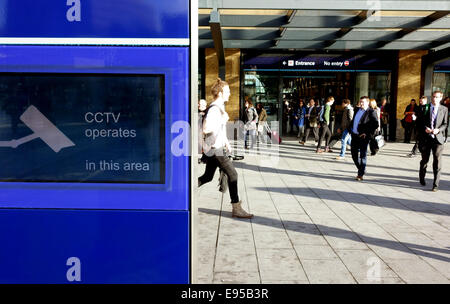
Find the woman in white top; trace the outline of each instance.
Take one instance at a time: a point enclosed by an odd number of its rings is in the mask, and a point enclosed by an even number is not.
[[[375,99],[370,99],[369,107],[373,109],[375,111],[377,118],[379,127],[376,129],[375,136],[380,134],[381,128],[380,120],[381,110],[377,105],[377,103]],[[370,141],[369,145],[371,153],[372,156],[376,155],[379,150],[378,144],[374,137]]]
[[[252,103],[250,99],[245,101],[245,109],[244,118],[245,130],[244,137],[245,149],[253,148],[254,144],[256,140],[256,135],[258,119],[258,114],[256,109],[254,108]]]
[[[205,172],[202,176],[198,178],[198,185],[199,187],[213,179],[217,167],[223,170],[228,177],[228,183],[232,207],[232,216],[240,218],[251,218],[254,216],[246,212],[241,206],[242,202],[239,200],[237,183],[238,175],[231,160],[226,154],[226,152],[231,153],[232,149],[227,137],[226,128],[226,124],[229,119],[229,117],[225,110],[224,104],[229,100],[230,94],[230,89],[228,83],[218,78],[211,88],[211,93],[213,96],[214,100],[206,111],[206,115],[203,124],[203,128],[204,140],[203,149],[205,156],[206,165]]]

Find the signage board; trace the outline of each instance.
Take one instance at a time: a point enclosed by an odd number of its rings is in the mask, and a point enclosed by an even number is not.
[[[0,50],[0,122],[0,148],[1,162],[4,169],[0,174],[0,207],[111,209],[187,210],[189,193],[189,153],[172,154],[172,144],[178,138],[188,138],[187,130],[171,132],[173,123],[179,120],[189,121],[189,56],[188,47],[137,47],[49,46],[2,46]],[[53,195],[54,191],[64,192],[65,196],[63,200]]]
[[[40,1],[30,0],[1,0],[0,5],[0,43],[40,43],[46,44],[57,43],[96,44],[103,43],[121,44],[126,43],[127,39],[154,39],[143,42],[147,44],[163,44],[167,45],[180,44],[189,45],[189,15],[190,7],[189,1],[181,0],[164,1],[154,0],[143,1],[139,0],[47,0]],[[106,38],[111,39],[105,41],[99,40],[99,38]],[[137,40],[130,43],[143,43]]]
[[[3,169],[0,173],[0,181],[32,182],[133,183],[154,183],[163,184],[165,177],[164,112],[164,75],[96,74],[16,73],[2,73],[0,77],[0,122],[0,162]]]
[[[323,72],[387,72],[391,70],[393,65],[392,59],[396,57],[389,53],[384,52],[370,53],[371,52],[357,54],[344,52],[340,53],[319,53],[309,54],[300,52],[299,54],[294,54],[290,55],[273,53],[252,55],[252,53],[244,54],[244,62],[243,66],[246,71],[258,70],[263,71],[276,71],[287,72],[292,71]]]

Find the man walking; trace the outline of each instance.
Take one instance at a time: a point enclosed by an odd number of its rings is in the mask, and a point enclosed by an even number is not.
[[[429,115],[424,116],[424,124],[425,130],[424,139],[418,142],[421,146],[419,149],[422,155],[422,159],[420,163],[419,178],[421,185],[426,186],[425,179],[426,171],[431,152],[433,153],[433,168],[434,178],[432,191],[436,192],[438,190],[440,178],[440,173],[442,165],[442,154],[444,149],[445,137],[445,132],[448,125],[448,109],[440,104],[443,96],[442,91],[436,91],[433,93]]]
[[[329,152],[331,152],[329,146],[329,144],[331,136],[331,130],[329,129],[330,121],[331,106],[332,106],[334,102],[334,98],[331,96],[327,98],[326,103],[324,106],[323,119],[321,123],[322,129],[321,135],[319,139],[316,151],[316,153]],[[325,150],[321,150],[321,144],[324,139],[325,139]]]
[[[415,139],[415,144],[413,148],[409,154],[406,156],[411,157],[415,157],[419,148],[419,141],[424,139],[425,135],[426,135],[425,130],[424,120],[426,115],[429,115],[430,104],[428,104],[427,98],[426,96],[422,96],[419,102],[419,106],[417,107],[416,108],[416,115],[415,113],[416,118]]]
[[[319,139],[318,128],[318,113],[317,108],[315,105],[315,99],[311,98],[307,107],[305,116],[306,120],[305,122],[306,126],[305,134],[303,138],[299,143],[302,145],[304,145],[308,138],[311,130],[313,131],[314,137],[317,142]]]
[[[355,180],[362,181],[365,173],[367,158],[367,150],[370,139],[374,136],[376,130],[379,126],[378,120],[375,111],[369,107],[369,97],[364,96],[360,98],[360,108],[356,112],[350,125],[352,138],[351,145],[351,151],[353,160],[358,170],[358,174]]]
[[[341,143],[341,148],[340,155],[336,157],[337,161],[345,158],[346,148],[347,144],[351,145],[351,133],[349,129],[350,129],[351,121],[353,120],[354,112],[353,108],[350,103],[350,99],[344,99],[343,102],[344,109],[343,112],[341,124],[340,128],[337,132],[342,132]]]

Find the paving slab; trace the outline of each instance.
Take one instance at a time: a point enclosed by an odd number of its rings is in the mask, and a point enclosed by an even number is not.
[[[338,257],[331,246],[325,245],[327,246],[319,245],[298,245],[298,244],[294,246],[296,252],[301,260],[305,260],[307,259],[311,260],[334,259],[338,258]]]
[[[273,258],[268,259],[266,258],[258,258],[260,272],[262,281],[273,280],[293,281],[295,280],[304,281],[308,281],[302,266],[300,262],[297,258],[283,258],[285,259]]]
[[[260,276],[258,272],[245,272],[243,271],[239,272],[235,272],[227,271],[225,272],[215,272],[213,281],[210,283],[217,284],[259,284],[261,283]]]
[[[317,284],[350,284],[357,283],[353,277],[342,262],[338,259],[333,259],[331,260],[302,260],[302,264],[309,279],[310,283]],[[331,271],[333,274],[329,275]]]

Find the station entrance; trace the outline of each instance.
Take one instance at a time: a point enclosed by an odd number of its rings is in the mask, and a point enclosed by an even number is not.
[[[315,101],[316,105],[323,105],[327,96],[333,96],[337,106],[334,107],[334,115],[333,126],[338,124],[335,123],[336,119],[340,120],[341,109],[340,105],[344,99],[354,100],[355,82],[355,74],[348,72],[303,72],[296,75],[293,73],[287,73],[281,76],[282,80],[283,103],[281,121],[283,134],[288,135],[295,135],[297,128],[293,125],[295,124],[294,115],[299,106],[299,101],[303,99],[305,106],[312,97]]]
[[[333,96],[335,100],[332,110],[332,127],[338,128],[340,122],[342,110],[341,104],[343,99],[349,99],[354,107],[361,96],[367,96],[376,99],[379,104],[384,97],[390,103],[392,82],[391,73],[392,62],[385,59],[393,57],[376,55],[371,53],[363,54],[348,54],[344,53],[326,54],[304,54],[300,52],[296,54],[244,54],[243,70],[244,74],[242,101],[251,100],[254,104],[261,103],[266,110],[269,121],[278,121],[279,130],[282,135],[296,135],[293,125],[293,113],[298,106],[300,99],[303,99],[305,104],[313,97],[317,104],[323,105],[327,96]]]

